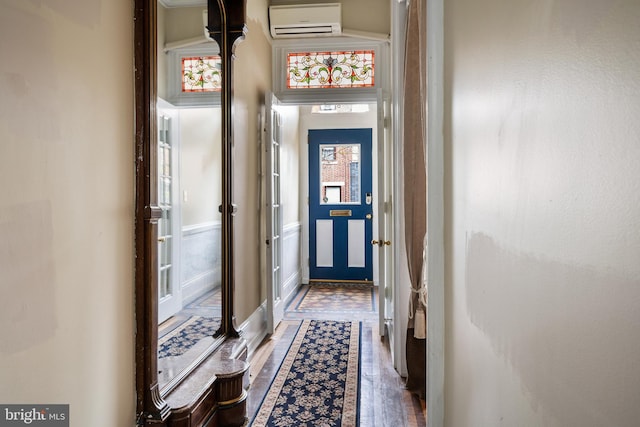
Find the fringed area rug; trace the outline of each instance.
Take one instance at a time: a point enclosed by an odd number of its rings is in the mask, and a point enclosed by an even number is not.
[[[221,319],[208,317],[192,316],[173,330],[160,338],[158,342],[159,346],[158,353],[160,359],[172,356],[179,356],[185,353],[204,338],[211,337],[218,329],[221,323]]]
[[[327,427],[331,426],[354,427],[358,425],[360,355],[360,322],[308,320],[304,320],[251,425],[255,427],[299,426]]]
[[[312,312],[317,311],[375,311],[375,295],[373,285],[355,284],[343,285],[322,283],[310,285],[302,298],[295,307],[296,311]]]

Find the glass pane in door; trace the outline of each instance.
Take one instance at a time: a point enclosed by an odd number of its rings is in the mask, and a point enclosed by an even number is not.
[[[319,156],[320,186],[321,204],[359,204],[361,200],[360,157],[360,144],[337,144],[333,145],[325,144],[321,144]]]
[[[158,242],[159,274],[159,296],[161,299],[171,295],[172,291],[171,275],[172,263],[172,225],[171,220],[172,198],[172,189],[173,179],[171,173],[172,148],[169,133],[170,119],[165,116],[159,116],[158,123],[158,193],[159,206],[162,211],[162,215],[158,223]]]

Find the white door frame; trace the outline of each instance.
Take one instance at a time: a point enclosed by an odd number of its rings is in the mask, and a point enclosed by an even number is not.
[[[294,105],[301,106],[305,105],[354,103],[371,104],[377,102],[377,90],[382,89],[389,92],[391,86],[390,67],[390,51],[389,40],[384,38],[330,37],[323,38],[287,39],[277,39],[272,42],[272,86],[275,94],[283,105]],[[371,49],[375,51],[376,63],[376,73],[375,86],[371,88],[344,90],[345,89],[312,89],[296,90],[287,88],[283,77],[288,74],[286,58],[288,52],[297,51],[313,51],[346,50],[350,49],[363,50]],[[307,134],[301,130],[299,135],[300,145],[300,196],[301,221],[303,226],[302,235],[303,242],[308,242],[309,237],[308,226],[308,207],[307,203],[308,191],[308,162],[306,146]],[[302,244],[302,283],[308,283],[309,277],[309,254],[308,247]],[[377,132],[377,126],[348,124],[333,126],[346,128],[361,127],[373,127]],[[374,280],[377,280],[378,265],[374,263]],[[374,230],[377,229],[377,212],[374,212]],[[374,194],[377,190],[377,180],[374,174]],[[376,165],[376,150],[374,146],[373,161]],[[374,145],[378,139],[374,137]],[[324,127],[314,127],[319,129]]]
[[[404,43],[398,45],[396,40],[404,40],[404,14],[398,14],[406,5],[401,1],[392,1],[390,8],[393,22],[391,40],[376,40],[341,37],[329,37],[322,39],[298,39],[274,40],[272,44],[273,76],[273,90],[283,104],[298,105],[325,103],[347,103],[351,102],[376,103],[377,90],[382,89],[392,94],[391,113],[392,144],[394,156],[393,163],[395,171],[399,171],[397,164],[398,122],[400,118],[397,108],[398,100],[397,96],[398,81],[401,77],[396,66],[399,58],[404,56]],[[287,74],[286,63],[286,53],[292,51],[321,49],[323,45],[327,49],[347,50],[355,48],[363,49],[376,48],[376,66],[379,70],[376,74],[376,87],[371,90],[357,91],[353,90],[345,91],[322,89],[288,90],[285,86],[283,76]],[[408,316],[408,297],[399,296],[400,285],[398,268],[393,268],[393,331],[389,334],[395,337],[393,346],[394,366],[401,374],[406,375],[404,339],[406,332],[406,320]],[[397,206],[395,199],[399,184],[394,175],[392,188],[393,194],[391,207],[394,211],[394,235],[399,242]],[[305,197],[301,197],[301,204],[303,231],[302,237],[304,243],[309,240],[307,201]],[[301,148],[300,188],[309,188],[304,168],[308,163],[306,150]],[[308,248],[303,245],[302,266],[303,283],[309,281],[309,270],[308,266],[309,254]],[[401,252],[400,245],[393,242],[391,248],[393,265],[398,266]],[[304,144],[307,136],[301,132],[300,141]],[[378,280],[378,268],[374,269],[374,280]]]
[[[372,147],[372,165],[378,165],[377,152],[377,146],[378,140],[376,123],[360,118],[356,115],[346,114],[318,114],[311,124],[304,119],[304,114],[300,115],[301,119],[299,132],[300,150],[300,198],[302,217],[302,283],[309,283],[309,208],[308,204],[309,192],[309,181],[308,139],[307,130],[312,129],[355,128],[372,128],[373,132]],[[378,191],[378,169],[374,167],[372,171],[373,198],[377,197]],[[378,230],[378,203],[373,203],[373,230]],[[378,270],[378,263],[374,261],[373,270],[373,280],[377,284],[379,279]],[[375,101],[362,101],[363,104],[375,105]],[[298,102],[291,105],[300,105]],[[301,107],[305,107],[304,103]]]
[[[440,427],[444,426],[445,404],[444,400],[445,338],[445,300],[444,291],[445,287],[444,216],[444,110],[444,0],[430,0],[424,9],[427,32],[427,83],[428,93],[426,102],[427,106],[427,180],[428,184],[427,211],[428,248],[427,253],[428,270],[427,351],[427,389],[428,427]]]

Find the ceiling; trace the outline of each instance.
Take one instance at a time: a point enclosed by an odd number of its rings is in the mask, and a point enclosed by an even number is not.
[[[203,6],[207,6],[207,0],[158,0],[162,5],[169,8],[180,7]]]

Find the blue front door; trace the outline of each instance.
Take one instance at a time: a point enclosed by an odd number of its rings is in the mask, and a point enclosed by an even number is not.
[[[316,281],[373,281],[372,254],[372,222],[373,206],[372,183],[372,129],[367,129],[309,130],[309,189],[310,279]]]

